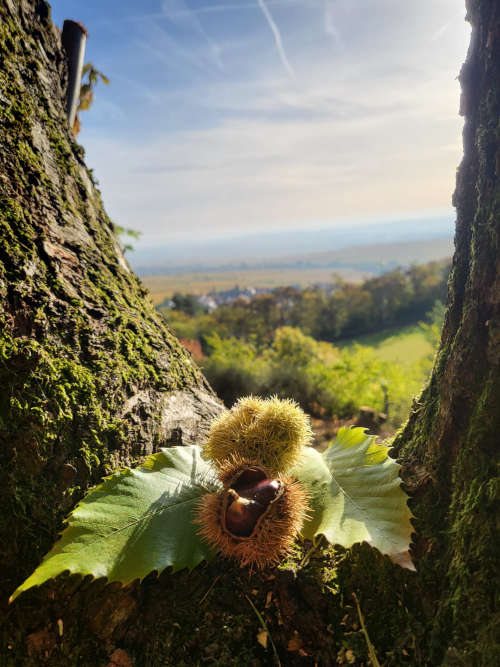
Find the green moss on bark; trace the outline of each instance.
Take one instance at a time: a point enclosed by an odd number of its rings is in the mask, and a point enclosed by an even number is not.
[[[5,642],[0,650],[1,662],[8,656],[13,664],[19,664],[19,655],[26,652],[26,631],[7,622],[13,613],[4,604],[13,587],[37,564],[57,536],[63,517],[87,488],[116,466],[133,463],[168,440],[169,434],[164,427],[165,397],[180,390],[197,397],[201,412],[190,417],[203,423],[203,396],[207,399],[206,422],[216,407],[206,381],[183,349],[161,322],[138,279],[132,274],[122,255],[99,195],[82,160],[83,152],[71,137],[63,110],[65,65],[58,37],[50,21],[47,3],[14,2],[0,6],[0,50],[2,57],[0,76],[0,387],[0,506],[0,549],[2,569],[0,624]],[[17,648],[7,651],[8,641]]]
[[[433,612],[426,621],[430,637],[428,656],[431,664],[470,665],[490,665],[500,662],[498,595],[499,586],[497,546],[500,541],[497,519],[500,482],[498,475],[498,434],[500,427],[500,338],[500,281],[498,267],[500,252],[500,135],[498,131],[500,115],[500,10],[498,2],[471,0],[466,4],[474,35],[467,59],[460,74],[462,89],[461,111],[465,116],[464,139],[464,158],[458,172],[454,202],[457,208],[456,250],[450,280],[450,294],[442,341],[430,385],[419,401],[420,406],[395,442],[396,450],[405,460],[405,478],[415,497],[413,504],[418,536],[415,546],[424,593]]]
[[[399,569],[375,551],[365,546],[350,552],[330,548],[321,553],[314,553],[306,567],[299,565],[304,555],[300,548],[289,562],[260,576],[252,576],[229,561],[218,561],[209,566],[201,566],[192,572],[164,573],[158,578],[152,574],[140,585],[135,584],[124,589],[114,585],[105,586],[103,581],[80,581],[78,577],[60,578],[26,594],[22,608],[13,607],[12,613],[18,617],[22,613],[25,628],[36,627],[39,607],[43,604],[45,615],[43,632],[49,648],[47,663],[54,667],[75,664],[109,665],[109,656],[118,648],[125,651],[136,667],[155,665],[196,665],[207,664],[248,666],[275,664],[271,642],[264,648],[257,639],[263,628],[252,606],[262,615],[283,665],[336,664],[368,664],[368,650],[353,595],[357,595],[369,635],[381,663],[390,666],[423,664],[421,649],[424,628],[419,596],[413,595],[414,574]],[[11,641],[12,650],[22,664],[35,665],[40,653],[30,652],[31,632],[27,643],[24,636]],[[63,619],[64,636],[58,637],[58,619]]]

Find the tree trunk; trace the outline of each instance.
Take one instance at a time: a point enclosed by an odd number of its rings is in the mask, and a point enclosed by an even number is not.
[[[462,89],[461,112],[465,117],[463,136],[464,156],[458,171],[454,201],[457,211],[455,250],[449,286],[448,305],[441,343],[429,385],[414,406],[406,427],[395,443],[396,450],[405,460],[405,479],[413,493],[418,537],[415,546],[420,577],[436,615],[429,622],[430,641],[429,656],[433,665],[444,657],[451,664],[500,664],[500,616],[495,611],[495,597],[498,593],[498,504],[498,434],[500,427],[500,56],[500,3],[496,0],[468,0],[467,7],[472,33],[468,55],[460,74]]]
[[[82,154],[68,129],[64,111],[65,65],[59,38],[44,0],[0,0],[0,292],[2,299],[0,314],[0,443],[1,665],[264,665],[280,659],[286,665],[368,664],[371,644],[383,665],[492,665],[500,662],[493,602],[496,570],[494,498],[499,483],[495,476],[500,386],[500,182],[500,8],[497,0],[468,0],[474,39],[462,71],[465,155],[456,180],[457,235],[447,317],[432,379],[394,445],[404,464],[404,479],[411,493],[417,535],[413,551],[418,573],[405,572],[367,546],[312,553],[306,566],[301,549],[283,566],[257,578],[223,560],[185,573],[155,575],[125,588],[77,577],[61,577],[23,595],[8,608],[6,598],[37,564],[55,540],[63,518],[90,485],[117,466],[133,463],[162,445],[201,442],[209,421],[221,408],[199,371],[157,316],[144,291],[124,260]]]

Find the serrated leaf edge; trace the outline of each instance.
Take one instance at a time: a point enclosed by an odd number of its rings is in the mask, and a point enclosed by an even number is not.
[[[133,475],[134,471],[144,470],[152,473],[154,469],[146,464],[169,453],[172,448],[161,448],[158,452],[148,455],[144,460],[142,464],[135,468],[123,468],[103,477],[100,483],[88,489],[84,496],[66,516],[63,520],[63,529],[59,532],[56,540],[49,551],[45,555],[37,567],[15,590],[9,598],[8,603],[10,604],[24,592],[32,588],[38,588],[50,580],[55,580],[59,577],[66,574],[77,575],[83,578],[91,576],[93,580],[105,580],[108,584],[118,582],[125,586],[135,581],[142,582],[146,577],[155,572],[159,575],[167,569],[171,568],[173,573],[186,569],[191,571],[206,559],[208,563],[216,556],[215,551],[211,554],[209,559],[200,558],[194,565],[181,566],[176,562],[162,568],[151,570],[142,576],[128,579],[111,578],[107,576],[95,577],[91,571],[81,569],[67,568],[58,573],[55,577],[51,577],[40,584],[26,585],[36,572],[51,555],[56,546],[70,527],[71,518],[81,507],[88,496],[97,491],[113,478],[125,477]],[[159,510],[154,514],[159,513],[164,510]],[[140,517],[138,522],[146,517]],[[203,497],[202,494],[196,501]],[[194,524],[192,528],[196,531]],[[210,493],[211,489],[205,492]],[[215,474],[213,480],[215,481]]]

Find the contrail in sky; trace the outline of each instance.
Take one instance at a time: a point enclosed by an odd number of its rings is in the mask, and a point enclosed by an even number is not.
[[[324,21],[324,29],[327,34],[333,37],[338,47],[342,48],[343,45],[339,30],[338,29],[335,22],[335,0],[325,0]]]
[[[295,72],[288,59],[284,48],[280,32],[267,6],[263,0],[258,0],[258,4],[264,15],[273,34],[278,52],[283,65],[290,77],[295,79]]]
[[[179,19],[188,21],[191,27],[202,39],[206,41],[213,59],[219,69],[223,70],[223,65],[221,61],[219,45],[215,42],[211,38],[205,30],[195,12],[191,11],[184,0],[163,0],[162,5],[162,12],[165,17],[171,20]]]

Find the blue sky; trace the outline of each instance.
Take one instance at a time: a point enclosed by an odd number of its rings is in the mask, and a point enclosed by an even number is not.
[[[151,246],[174,239],[205,238],[267,230],[315,228],[450,212],[455,170],[461,158],[462,119],[458,116],[459,86],[456,78],[467,50],[469,30],[461,0],[151,0],[53,0],[53,21],[61,26],[65,17],[83,21],[89,32],[86,58],[111,79],[110,86],[98,85],[92,110],[81,115],[82,129],[79,139],[99,180],[108,212],[117,223],[142,231],[140,246]]]

